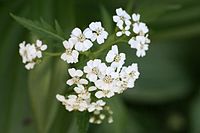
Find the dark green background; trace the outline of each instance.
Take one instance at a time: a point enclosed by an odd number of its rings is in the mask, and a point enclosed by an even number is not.
[[[127,63],[138,62],[141,74],[139,79],[136,83],[135,88],[128,90],[120,96],[111,99],[111,104],[114,114],[114,123],[109,125],[105,123],[101,125],[90,125],[89,130],[90,133],[185,133],[200,133],[200,43],[200,0],[107,0],[0,0],[0,133],[77,133],[77,126],[75,120],[75,115],[64,110],[64,107],[59,104],[54,97],[56,93],[63,93],[62,90],[66,88],[65,82],[67,77],[65,76],[67,71],[66,64],[60,61],[58,57],[46,58],[37,68],[30,72],[25,70],[18,52],[18,44],[24,40],[31,42],[35,37],[31,32],[25,29],[10,17],[9,13],[35,20],[42,18],[49,23],[53,24],[55,19],[59,22],[65,34],[67,40],[72,29],[77,26],[81,28],[87,27],[90,22],[95,21],[104,20],[105,27],[109,30],[114,29],[114,23],[110,23],[117,7],[128,9],[129,13],[138,12],[141,14],[141,20],[147,23],[150,29],[150,38],[152,42],[145,58],[137,58],[134,50],[125,45],[121,47],[121,51],[126,52],[128,56]],[[50,42],[49,45],[63,45]],[[39,38],[45,41],[44,37]]]

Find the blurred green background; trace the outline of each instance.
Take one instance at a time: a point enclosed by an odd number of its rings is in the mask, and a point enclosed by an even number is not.
[[[139,80],[137,81],[134,89],[130,89],[121,95],[113,98],[110,103],[114,113],[114,124],[109,124],[105,123],[101,125],[90,125],[89,129],[89,133],[184,133],[200,133],[200,47],[199,43],[200,35],[200,0],[99,0],[0,0],[0,87],[0,133],[77,133],[77,125],[74,113],[69,113],[56,101],[55,96],[56,93],[64,94],[63,90],[67,90],[65,83],[67,70],[66,64],[59,60],[59,57],[47,58],[31,72],[25,70],[18,52],[18,44],[24,40],[31,42],[35,39],[35,35],[17,23],[9,14],[10,13],[34,20],[38,20],[42,18],[47,22],[53,25],[56,18],[60,24],[65,34],[63,36],[67,39],[72,29],[76,26],[84,28],[92,21],[97,21],[102,20],[107,30],[111,31],[115,28],[112,22],[112,17],[115,13],[116,8],[121,7],[128,10],[129,13],[136,12],[140,13],[142,17],[141,20],[147,23],[150,29],[150,38],[152,42],[146,57],[137,59],[135,55],[135,50],[129,48],[128,45],[121,47],[121,51],[125,51],[128,55],[128,63],[134,62],[138,62],[141,74]],[[36,36],[45,41],[50,45],[58,45],[62,47],[62,44],[47,40],[41,36]]]

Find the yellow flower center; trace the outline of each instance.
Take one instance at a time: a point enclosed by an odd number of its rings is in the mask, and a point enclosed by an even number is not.
[[[121,60],[121,56],[120,55],[116,55],[114,59],[115,62],[119,62]]]
[[[112,81],[113,81],[111,76],[110,75],[106,75],[103,80],[105,83],[112,83]]]
[[[82,42],[85,41],[86,38],[85,37],[82,33],[78,38],[78,41]]]
[[[98,68],[96,67],[95,66],[92,70],[93,73],[97,75],[99,72]]]

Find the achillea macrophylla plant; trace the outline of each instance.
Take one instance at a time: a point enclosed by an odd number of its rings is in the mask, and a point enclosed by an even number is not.
[[[62,103],[67,111],[71,112],[72,111],[89,112],[90,116],[89,123],[101,124],[103,120],[107,120],[109,124],[113,122],[112,114],[113,114],[112,110],[106,102],[109,98],[122,93],[129,88],[133,88],[136,80],[138,79],[140,74],[138,70],[138,64],[133,62],[130,66],[125,66],[126,58],[132,58],[130,57],[126,57],[126,53],[121,52],[118,46],[120,42],[124,45],[130,45],[130,48],[136,49],[136,56],[141,57],[145,56],[149,46],[150,40],[148,37],[148,28],[144,22],[140,22],[140,15],[135,13],[130,16],[126,11],[121,8],[116,9],[116,15],[113,16],[113,20],[116,24],[116,30],[114,34],[110,35],[103,26],[102,22],[94,22],[90,23],[88,27],[83,30],[75,27],[72,31],[69,39],[63,41],[63,49],[59,55],[61,60],[65,61],[68,64],[72,64],[68,71],[70,78],[66,80],[66,85],[68,85],[73,91],[66,95],[67,94],[57,94],[56,97],[58,101]],[[41,60],[43,53],[47,49],[47,45],[43,44],[41,40],[37,40],[35,44],[27,44],[24,42],[20,43],[20,47],[19,52],[25,65],[25,68],[29,70],[34,68],[37,63],[38,65],[38,60]],[[83,66],[78,66],[75,64],[82,62],[79,57],[82,55],[86,55],[84,56],[87,60]],[[102,59],[98,58],[104,50],[108,51],[106,56]],[[94,45],[98,45],[96,50],[91,49]],[[111,41],[109,40],[109,36],[114,39]]]

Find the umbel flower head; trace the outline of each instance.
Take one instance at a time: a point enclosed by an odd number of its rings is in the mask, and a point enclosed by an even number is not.
[[[26,44],[26,42],[24,41],[21,43],[19,45],[20,49],[19,47],[19,53],[22,58],[22,61],[25,65],[26,63],[25,68],[28,70],[33,69],[35,65],[37,60],[41,58],[42,58],[42,51],[45,51],[47,49],[47,45],[46,44],[42,44],[42,41],[38,40],[37,39],[35,44]]]
[[[124,35],[128,36],[133,35],[129,41],[127,42],[130,44],[131,48],[136,49],[136,55],[139,57],[144,57],[146,54],[147,49],[148,51],[149,42],[150,44],[150,39],[148,39],[148,34],[149,30],[145,23],[141,22],[140,21],[140,14],[137,14],[133,13],[132,16],[132,23],[130,22],[131,18],[129,14],[124,10],[121,8],[116,9],[116,11],[117,15],[113,16],[113,21],[116,22],[116,26],[120,29],[119,30],[116,34],[116,36],[120,37],[120,36]],[[129,31],[131,28],[132,25],[132,34],[131,33],[131,31]]]
[[[149,48],[150,40],[148,36],[149,29],[145,23],[140,21],[141,17],[140,14],[135,14],[129,15],[126,11],[119,7],[116,11],[116,15],[113,16],[113,20],[116,25],[116,29],[112,35],[107,32],[100,21],[92,22],[83,30],[77,27],[72,30],[70,37],[62,42],[63,46],[61,53],[59,51],[59,57],[68,64],[68,71],[69,79],[66,80],[66,85],[70,91],[70,93],[61,95],[60,93],[56,95],[57,100],[62,103],[62,104],[68,112],[75,111],[86,112],[90,113],[89,123],[101,124],[105,119],[109,123],[113,122],[112,116],[113,112],[109,106],[107,100],[122,93],[128,89],[134,87],[137,79],[139,78],[140,74],[137,63],[132,63],[126,64],[126,59],[132,57],[125,52],[120,48],[126,45],[135,50],[136,50],[136,57],[144,57]],[[19,44],[20,47],[19,52],[22,58],[22,62],[25,64],[25,68],[29,70],[34,68],[35,64],[43,57],[43,51],[47,50],[47,45],[43,44],[41,40],[37,40],[35,44],[26,44],[25,41]],[[104,57],[104,50],[106,55]],[[92,48],[95,44],[96,46]]]
[[[124,66],[126,57],[124,53],[120,53],[116,44],[108,52],[106,56],[106,62],[104,62],[100,59],[89,60],[83,68],[83,71],[79,69],[72,68],[68,69],[69,74],[71,77],[66,83],[73,88],[74,93],[66,98],[59,94],[56,97],[65,107],[67,111],[87,111],[94,114],[89,121],[93,123],[100,124],[106,117],[109,123],[113,121],[110,111],[105,109],[109,107],[106,104],[106,99],[110,98],[125,91],[126,89],[134,87],[135,80],[139,78],[139,73],[137,64],[135,63],[129,66]]]
[[[100,124],[103,120],[107,119],[108,123],[113,123],[112,112],[110,108],[106,103],[107,99],[111,98],[116,95],[122,93],[129,88],[133,88],[135,86],[135,82],[139,77],[138,64],[133,62],[130,66],[125,66],[126,54],[120,51],[117,44],[114,45],[112,45],[110,50],[108,50],[107,54],[104,59],[106,62],[99,58],[88,60],[87,63],[81,69],[71,68],[68,69],[69,75],[72,77],[65,82],[72,88],[73,92],[72,94],[65,97],[59,94],[56,97],[65,107],[67,111],[86,111],[92,114],[89,121],[91,123]],[[132,20],[130,15],[126,11],[121,8],[116,9],[116,15],[113,16],[113,20],[116,24],[118,31],[115,33],[117,37],[125,36],[130,37],[127,41],[131,48],[136,49],[136,54],[138,57],[142,57],[146,55],[150,41],[148,38],[148,32],[149,30],[145,23],[140,22],[140,14],[132,14]],[[93,46],[93,42],[95,41],[99,44],[103,44],[107,38],[108,34],[102,26],[101,22],[93,22],[82,32],[79,28],[75,28],[72,32],[71,37],[68,41],[64,41],[63,44],[70,44],[70,46],[63,46],[66,48],[66,52],[62,54],[61,58],[69,63],[74,63],[78,62],[78,53],[73,56],[72,51],[80,52],[84,52],[88,50]],[[69,54],[66,53],[70,50]]]

